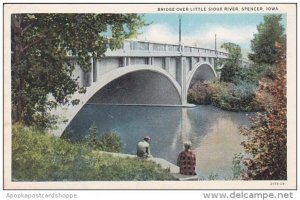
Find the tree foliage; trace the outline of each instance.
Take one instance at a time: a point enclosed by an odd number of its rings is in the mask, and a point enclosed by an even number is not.
[[[240,61],[242,58],[241,49],[239,45],[232,43],[225,43],[221,45],[221,48],[224,48],[229,54],[228,58],[222,63],[223,67],[221,70],[221,75],[220,80],[226,82],[233,82],[234,80],[235,75],[237,74],[241,67],[240,66]]]
[[[133,14],[12,14],[11,17],[11,66],[12,88],[12,111],[13,121],[27,124],[38,124],[43,126],[47,126],[48,121],[47,111],[59,104],[75,104],[79,101],[70,101],[70,96],[77,91],[84,92],[84,89],[78,84],[77,79],[73,74],[74,66],[71,62],[68,54],[74,56],[77,62],[86,73],[91,69],[91,57],[98,58],[103,56],[109,46],[111,49],[120,48],[124,39],[132,36],[136,36],[140,27],[144,25],[141,15]],[[48,101],[50,95],[54,97],[55,101]]]
[[[244,179],[281,180],[287,180],[287,110],[286,106],[287,102],[286,95],[286,52],[285,43],[277,44],[276,52],[279,54],[276,60],[276,67],[275,80],[266,77],[261,79],[259,82],[260,87],[256,95],[256,97],[261,103],[264,106],[265,112],[258,113],[257,116],[252,118],[252,126],[248,129],[244,128],[241,133],[248,137],[248,140],[242,143],[245,149],[246,153],[250,155],[250,158],[246,158],[244,162],[247,168],[244,174]]]
[[[228,58],[224,60],[219,63],[224,66],[221,70],[221,74],[220,81],[218,80],[208,83],[203,83],[199,82],[195,84],[189,89],[188,94],[188,100],[190,103],[203,104],[211,104],[215,106],[219,107],[225,110],[238,111],[256,111],[261,110],[261,107],[255,98],[255,93],[257,86],[257,78],[263,73],[258,71],[256,67],[242,67],[242,58],[241,49],[238,44],[230,43],[224,43],[221,47],[225,49],[229,53]]]
[[[284,28],[282,24],[280,23],[282,19],[282,15],[278,15],[272,14],[273,15],[268,15],[264,16],[264,22],[258,25],[257,28],[258,33],[254,34],[254,38],[251,42],[251,48],[253,52],[252,54],[249,54],[249,59],[255,62],[260,64],[264,63],[269,64],[274,64],[278,53],[276,48],[275,45],[276,42],[280,42],[285,39],[284,32]]]

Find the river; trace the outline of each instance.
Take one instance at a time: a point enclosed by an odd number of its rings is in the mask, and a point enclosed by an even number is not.
[[[243,152],[243,147],[239,144],[245,139],[239,133],[239,126],[249,126],[249,121],[247,113],[241,113],[225,111],[215,107],[202,105],[190,108],[154,106],[138,106],[86,104],[72,121],[69,127],[73,132],[71,136],[71,140],[82,140],[88,133],[88,129],[94,122],[98,129],[98,133],[102,134],[107,131],[114,131],[120,134],[124,148],[123,153],[136,154],[136,144],[146,135],[151,136],[151,152],[153,156],[163,158],[175,164],[179,152],[183,150],[183,142],[189,139],[192,143],[192,148],[196,154],[197,165],[196,166],[198,174],[204,177],[217,174],[219,179],[230,179],[232,176],[232,160],[235,153]]]

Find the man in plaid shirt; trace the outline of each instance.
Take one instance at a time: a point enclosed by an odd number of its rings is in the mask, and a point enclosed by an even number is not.
[[[196,161],[196,156],[194,152],[192,151],[191,150],[191,142],[189,141],[187,142],[185,142],[184,145],[185,150],[180,153],[177,160],[177,165],[179,166],[180,170],[180,174],[187,175],[196,175],[195,169]]]

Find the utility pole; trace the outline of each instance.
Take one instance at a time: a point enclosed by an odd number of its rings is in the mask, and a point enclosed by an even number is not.
[[[215,32],[215,53],[216,57],[214,61],[214,69],[216,69],[218,64],[217,63],[219,62],[217,48],[217,35]]]
[[[215,33],[215,53],[217,56],[217,35]]]
[[[180,15],[178,16],[179,20],[179,44],[181,44],[181,22],[182,16]]]

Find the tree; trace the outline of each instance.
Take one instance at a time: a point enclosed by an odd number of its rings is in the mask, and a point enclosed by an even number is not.
[[[242,134],[249,138],[244,142],[242,144],[246,152],[251,157],[244,160],[247,169],[243,175],[244,179],[265,180],[287,180],[287,111],[286,104],[287,106],[286,91],[286,50],[285,43],[276,43],[278,56],[276,60],[276,67],[275,80],[265,77],[260,80],[259,83],[260,88],[256,95],[257,100],[264,106],[265,112],[258,113],[256,116],[251,119],[252,123],[251,127],[242,129]]]
[[[234,78],[236,74],[240,69],[240,61],[242,58],[241,49],[239,45],[232,43],[225,43],[221,45],[221,48],[224,48],[229,54],[228,58],[222,63],[220,64],[224,65],[221,71],[221,75],[220,80],[226,82],[234,82]]]
[[[35,123],[45,126],[49,121],[47,118],[47,111],[55,107],[60,104],[75,104],[79,101],[70,101],[70,96],[77,91],[84,92],[84,88],[79,86],[77,81],[77,77],[73,77],[73,73],[74,67],[67,55],[68,53],[76,57],[76,61],[86,73],[91,69],[91,58],[101,58],[109,45],[112,50],[121,46],[124,39],[132,36],[136,36],[138,29],[144,25],[141,15],[133,14],[13,14],[11,17],[11,55],[12,59],[11,66],[12,88],[12,114],[14,122],[20,122],[29,125]],[[49,94],[53,96],[55,100],[50,102],[48,99]]]
[[[254,34],[254,38],[251,42],[251,48],[253,52],[252,54],[249,54],[249,59],[257,63],[262,64],[264,63],[273,65],[275,62],[278,53],[276,48],[275,45],[276,42],[280,42],[285,39],[284,38],[284,28],[281,23],[282,17],[283,16],[279,15],[271,14],[273,15],[268,15],[264,16],[264,22],[258,25],[257,28],[258,33]]]

